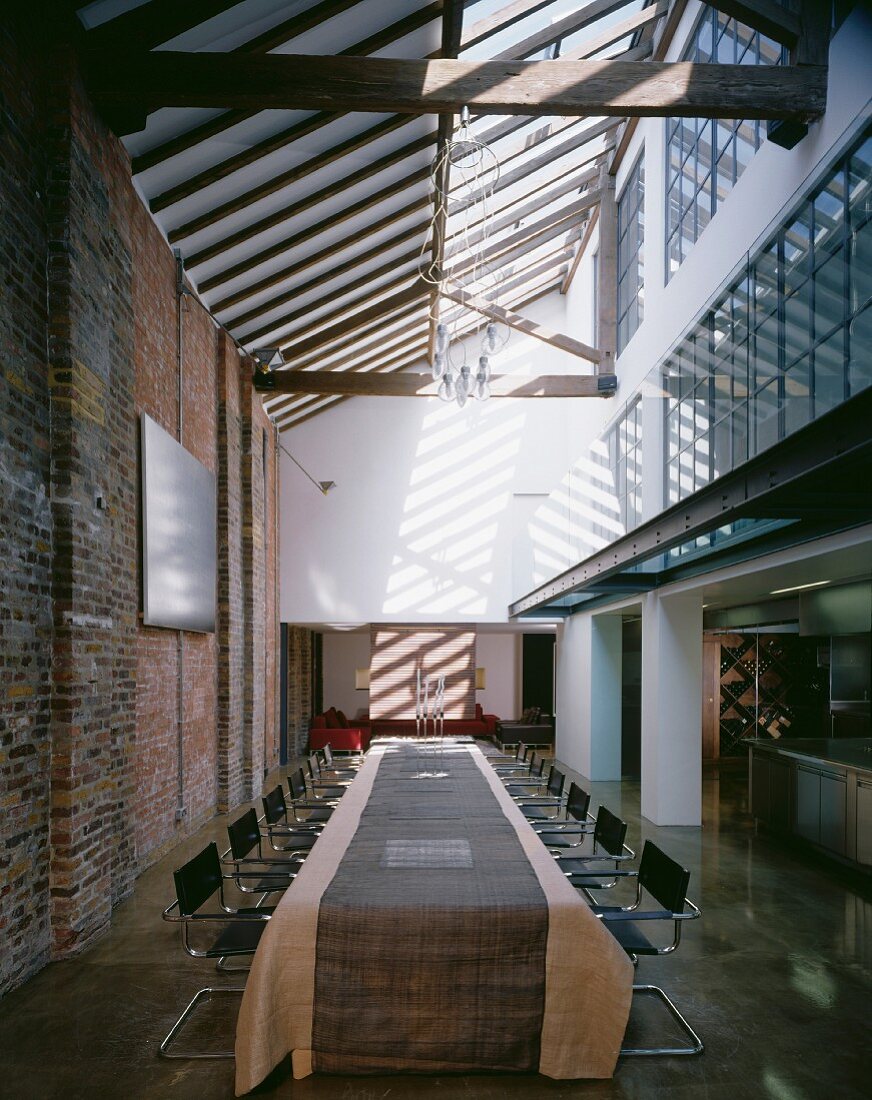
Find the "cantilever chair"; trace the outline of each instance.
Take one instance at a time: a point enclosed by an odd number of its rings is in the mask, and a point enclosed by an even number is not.
[[[329,812],[310,823],[297,820],[295,812],[296,808],[293,802],[294,817],[290,817],[282,786],[277,786],[262,799],[264,813],[263,819],[270,846],[276,852],[300,851],[312,846],[306,842],[308,838],[316,839],[323,827],[323,823],[329,816]],[[288,843],[278,844],[276,840],[284,840]],[[316,815],[320,812],[314,811]]]
[[[523,765],[528,751],[527,747],[524,742],[519,742],[516,747],[516,751],[512,754],[503,753],[496,755],[488,755],[486,758],[493,767],[498,769],[515,767]]]
[[[506,758],[492,762],[494,768],[501,777],[508,778],[514,775],[521,777],[530,773],[537,755],[534,749],[519,742],[518,752],[515,758]]]
[[[328,821],[338,800],[317,796],[311,797],[303,768],[299,768],[288,775],[288,788],[293,816],[297,822],[303,825],[322,825]],[[307,812],[305,818],[300,818],[299,813],[302,810]]]
[[[679,947],[683,921],[698,919],[700,909],[686,897],[690,873],[650,841],[645,841],[638,872],[629,872],[637,877],[636,899],[629,907],[592,905],[593,912],[600,918],[635,964],[640,955],[659,956],[673,953]],[[682,1047],[622,1048],[621,1054],[625,1056],[664,1055],[695,1055],[703,1052],[704,1044],[663,989],[653,984],[633,985],[634,993],[655,995],[664,1003],[671,1015],[691,1041],[690,1045]],[[648,937],[641,924],[650,921],[672,921],[674,926],[672,942],[657,947]],[[640,910],[642,899],[647,892],[661,908],[649,911]]]
[[[557,833],[556,843],[551,843],[551,833],[541,832],[540,837],[559,864],[560,868],[573,885],[584,889],[607,889],[616,886],[622,862],[635,858],[635,852],[625,844],[627,824],[602,805],[598,809],[593,832],[591,849],[565,854],[559,849],[578,847],[574,845],[562,843],[564,834]],[[601,865],[614,863],[614,869]]]
[[[326,743],[321,751],[324,762],[324,769],[332,776],[354,778],[361,765],[356,762],[344,762],[340,765],[333,756],[331,744]]]
[[[214,842],[173,873],[177,898],[162,912],[163,920],[181,925],[184,950],[194,958],[217,958],[220,966],[227,957],[253,955],[272,911],[269,907],[232,909],[225,902],[223,888],[225,878],[233,878],[223,874],[217,847]],[[160,1044],[159,1053],[166,1058],[233,1058],[233,1051],[190,1051],[178,1053],[171,1049],[180,1032],[202,1002],[213,997],[242,994],[242,988],[208,987],[198,991]],[[190,938],[190,928],[199,927],[219,928],[217,936],[205,947],[194,946]],[[217,895],[218,911],[202,912],[204,904]]]
[[[283,891],[290,884],[317,838],[309,832],[294,837],[287,833],[281,834],[293,840],[284,850],[294,854],[283,858],[263,854],[262,847],[263,840],[255,809],[250,809],[228,826],[229,848],[221,857],[224,864],[231,867],[236,887],[243,893],[266,895],[270,893]]]
[[[332,779],[327,781],[322,772],[317,753],[312,752],[307,756],[307,765],[309,774],[307,782],[312,797],[321,800],[339,799],[344,795],[352,779]]]
[[[520,796],[515,799],[526,817],[530,820],[540,822],[554,820],[558,816],[564,805],[565,800],[564,795],[565,777],[564,773],[554,766],[551,766],[544,790],[544,795]]]
[[[548,847],[556,849],[576,847],[580,845],[586,835],[592,831],[594,826],[594,817],[589,813],[590,794],[575,783],[571,781],[566,802],[563,808],[564,818],[557,817],[534,821],[533,826]]]
[[[531,789],[540,789],[544,787],[546,782],[546,774],[547,760],[533,752],[530,757],[530,766],[528,772],[522,775],[499,776],[511,796],[528,796],[532,793]]]

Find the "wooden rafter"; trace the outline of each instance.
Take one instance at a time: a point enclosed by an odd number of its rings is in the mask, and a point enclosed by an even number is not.
[[[593,231],[597,223],[599,214],[598,208],[594,208],[591,213],[579,242],[568,270],[560,289],[562,294],[566,295],[592,237]]]
[[[150,0],[150,2],[123,12],[87,31],[86,44],[89,49],[107,50],[119,48],[147,51],[210,19],[235,6],[238,0]],[[76,4],[80,9],[84,4]]]
[[[258,110],[227,110],[201,124],[172,138],[133,158],[132,167],[135,175],[198,145],[253,117]],[[248,42],[226,56],[254,56],[265,55],[269,49],[286,44],[315,25],[348,6],[328,0],[318,4],[276,28],[280,40],[249,47]],[[413,13],[340,51],[339,56],[357,56],[378,51],[410,33],[418,27],[439,17],[441,5],[431,5]],[[268,140],[272,147],[265,151],[273,152],[301,136],[303,130],[293,126]],[[343,112],[322,112],[318,117],[304,121],[305,133],[310,133],[342,116]]]
[[[444,59],[425,61],[386,58],[269,54],[253,66],[248,59],[226,54],[163,51],[115,58],[87,66],[91,90],[103,109],[109,112],[148,111],[164,106],[212,107],[229,105],[243,109],[294,109],[380,111],[417,114],[457,112],[465,104],[480,114],[669,116],[809,120],[825,109],[827,67],[820,65],[788,66],[744,66],[687,62],[607,61],[473,62]]]
[[[199,288],[204,293],[253,270],[262,264],[315,238],[323,231],[335,229],[337,225],[422,182],[429,173],[429,169],[420,169],[397,181],[306,228],[269,246],[200,282]],[[260,233],[273,224],[280,224],[295,212],[294,207],[285,207],[267,219],[244,228],[225,240],[206,247],[187,257],[187,267],[192,269],[221,254],[224,250],[242,242],[255,232]],[[282,282],[292,274],[289,268],[273,273],[212,306],[217,312]],[[484,137],[492,139],[508,134],[524,125],[524,119],[494,126]],[[429,199],[423,196],[396,211],[394,220],[398,220],[429,204]],[[589,141],[607,131],[608,124],[598,124],[585,130]],[[376,225],[367,227],[367,234],[392,223],[382,218]],[[531,143],[528,148],[548,139],[550,135],[544,134]],[[321,198],[332,197],[333,191],[327,187]],[[512,183],[523,177],[523,165]],[[605,120],[615,125],[618,120]]]
[[[443,296],[492,320],[500,322],[574,356],[598,365],[604,359],[600,351],[564,334],[555,332],[539,323],[489,301],[482,296],[465,292],[451,285],[443,288],[442,292]]]
[[[511,49],[495,55],[495,60],[504,60],[510,58],[525,58],[561,40],[582,30],[604,17],[614,13],[627,5],[631,0],[593,0],[595,1],[554,22],[550,22]]]
[[[668,0],[658,0],[658,2],[635,13],[626,19],[608,28],[576,49],[565,52],[561,56],[567,59],[580,60],[590,58],[626,37],[650,26],[666,15],[668,8]]]
[[[304,371],[294,372],[279,371],[275,376],[275,393],[363,396],[424,397],[436,396],[438,385],[429,373]],[[605,388],[600,384],[603,376],[585,375],[549,375],[534,377],[515,375],[493,375],[490,380],[492,396],[499,398],[513,397],[524,398],[575,398],[602,397]]]
[[[461,50],[465,51],[479,44],[488,38],[507,29],[555,2],[555,0],[515,0],[505,7],[498,10],[472,24],[462,37]]]
[[[347,397],[337,397],[335,398],[316,398],[309,401],[304,401],[302,405],[319,405],[298,418],[299,404],[288,411],[286,417],[277,419],[278,430],[285,430],[303,422],[337,404],[352,399]],[[512,303],[514,309],[518,309],[530,304],[552,289],[551,284],[547,282],[544,286],[532,288],[526,292],[516,301]]]
[[[357,163],[349,173],[331,181],[321,188],[290,204],[277,213],[261,218],[210,247],[222,251],[245,241],[322,202],[329,200],[369,178],[432,146],[434,138],[431,133],[427,133],[361,165]],[[275,176],[267,182],[260,184],[170,231],[167,237],[172,244],[185,239],[224,219],[242,211],[309,174],[311,168],[306,164]],[[326,161],[328,163],[369,143],[372,138],[360,141],[356,137],[346,141],[337,156]],[[313,170],[317,170],[325,165],[318,163]],[[391,131],[385,130],[379,136]]]

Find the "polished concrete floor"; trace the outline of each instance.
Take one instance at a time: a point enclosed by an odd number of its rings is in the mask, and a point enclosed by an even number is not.
[[[745,1100],[848,1100],[872,1096],[872,893],[839,870],[755,831],[747,812],[746,782],[742,766],[713,771],[704,778],[704,828],[656,828],[640,819],[638,784],[593,784],[593,805],[603,802],[631,823],[627,841],[638,851],[649,836],[691,869],[690,897],[702,908],[703,918],[686,926],[683,944],[674,956],[640,961],[637,980],[663,985],[705,1040],[706,1052],[698,1058],[623,1059],[610,1082],[554,1082],[536,1076],[314,1077],[294,1082],[283,1064],[254,1095],[302,1100],[407,1100],[583,1098]],[[147,1098],[158,1100],[209,1100],[233,1096],[233,1061],[167,1061],[158,1057],[157,1045],[194,991],[202,986],[240,984],[230,976],[218,976],[210,962],[191,959],[181,949],[178,929],[161,921],[160,913],[173,897],[171,871],[210,839],[226,840],[226,819],[217,818],[141,877],[133,896],[116,910],[110,935],[79,958],[50,966],[0,1002],[0,1096],[16,1100]],[[636,1039],[666,1039],[672,1034],[669,1019],[659,1004],[645,1002],[633,1008],[630,1027]],[[231,1044],[236,1002],[220,1004],[207,1024],[213,1037]]]

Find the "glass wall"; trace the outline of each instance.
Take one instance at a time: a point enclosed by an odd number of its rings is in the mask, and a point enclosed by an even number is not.
[[[644,284],[644,153],[641,153],[629,177],[617,206],[618,228],[617,248],[618,274],[617,328],[617,354],[619,355],[639,326],[643,318]]]
[[[872,371],[872,140],[868,131],[861,142],[829,171],[823,181],[785,222],[662,365],[662,387],[666,394],[667,504],[673,504],[870,385]]]
[[[758,121],[671,118],[666,120],[667,151],[666,244],[666,280],[675,273],[765,138],[767,123]],[[711,8],[705,8],[683,57],[687,61],[754,65],[786,63],[787,55],[780,45]]]

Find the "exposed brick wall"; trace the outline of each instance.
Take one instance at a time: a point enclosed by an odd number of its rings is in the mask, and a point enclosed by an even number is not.
[[[69,57],[51,64],[13,19],[3,19],[0,38],[4,115],[0,124],[0,252],[9,273],[0,302],[0,472],[0,548],[6,568],[0,572],[0,918],[0,994],[47,961],[83,948],[109,926],[112,906],[133,888],[136,875],[217,809],[230,809],[260,790],[263,773],[277,760],[274,435],[235,348],[192,295],[183,304],[183,445],[217,475],[219,492],[219,626],[215,635],[182,634],[177,632],[144,627],[138,621],[138,413],[144,410],[174,435],[178,424],[176,270],[171,252],[134,191],[125,150],[94,115]],[[188,816],[175,820],[180,803]]]
[[[288,737],[288,751],[290,756],[298,755],[306,751],[310,723],[313,714],[311,693],[312,681],[313,635],[311,631],[301,627],[292,626],[288,628],[287,709]]]
[[[244,616],[242,549],[242,437],[239,374],[239,358],[232,342],[226,335],[219,337],[218,354],[218,583],[219,591],[217,624],[219,675],[217,721],[218,752],[217,761],[218,807],[225,810],[244,798],[243,767],[243,716],[245,701],[243,658]]]
[[[50,469],[45,261],[47,246],[45,207],[47,168],[43,151],[44,103],[35,79],[34,47],[23,35],[13,41],[13,22],[4,17],[0,24],[0,260],[4,271],[0,295],[0,606],[0,944],[0,988],[14,984],[48,958],[50,947],[48,904],[33,906],[33,897],[47,898],[49,863],[50,672],[52,635]]]
[[[130,290],[131,255],[124,222],[115,218],[107,182],[125,167],[119,148],[98,132],[75,74],[67,78],[60,63],[53,70],[49,221],[49,272],[54,626],[52,714],[50,897],[54,952],[61,955],[85,946],[108,925],[112,904],[129,892],[135,872],[133,746],[135,729],[136,533],[136,442],[133,412],[133,306]]]

